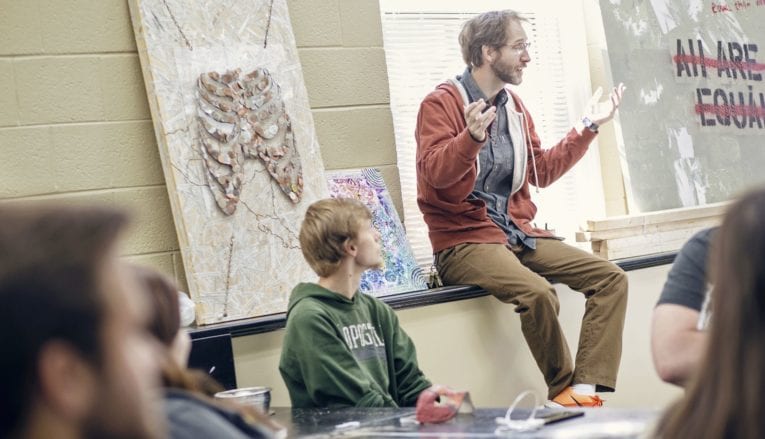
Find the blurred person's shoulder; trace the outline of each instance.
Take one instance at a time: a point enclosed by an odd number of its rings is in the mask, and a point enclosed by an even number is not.
[[[272,438],[272,434],[263,428],[254,424],[234,411],[213,403],[186,391],[175,389],[168,389],[165,394],[164,403],[168,426],[168,437],[172,439],[198,439],[217,438],[221,439]]]

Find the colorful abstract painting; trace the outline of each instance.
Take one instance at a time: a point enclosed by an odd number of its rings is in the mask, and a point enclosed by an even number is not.
[[[381,235],[383,251],[384,267],[380,270],[368,270],[362,277],[360,290],[371,295],[380,296],[427,289],[423,271],[416,263],[402,224],[394,207],[380,172],[376,169],[362,169],[355,171],[347,171],[328,173],[328,183],[330,195],[334,198],[354,198],[362,202],[371,210],[374,225]]]

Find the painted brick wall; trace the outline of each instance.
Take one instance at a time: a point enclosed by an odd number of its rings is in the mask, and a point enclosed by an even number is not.
[[[185,289],[182,262],[154,135],[126,0],[0,0],[0,155],[0,202],[54,200],[65,203],[100,202],[131,209],[135,221],[122,251],[126,257],[157,268],[175,277]],[[325,166],[327,170],[379,166],[401,213],[401,201],[378,4],[375,0],[288,0],[288,4]]]

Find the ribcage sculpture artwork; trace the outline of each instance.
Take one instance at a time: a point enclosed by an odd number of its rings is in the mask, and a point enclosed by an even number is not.
[[[267,171],[293,203],[299,203],[303,189],[302,169],[290,120],[281,97],[280,88],[266,69],[260,68],[242,76],[239,68],[224,73],[210,72],[201,74],[198,80],[198,117],[201,148],[209,186],[220,209],[227,215],[233,214],[239,201],[244,182],[244,161],[248,158],[260,158]]]

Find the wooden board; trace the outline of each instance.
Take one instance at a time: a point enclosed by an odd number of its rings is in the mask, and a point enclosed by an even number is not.
[[[129,0],[130,11],[157,140],[190,292],[197,306],[197,324],[206,324],[277,313],[285,311],[289,294],[296,283],[316,278],[304,260],[299,246],[298,233],[306,207],[313,201],[328,196],[322,160],[285,0]],[[202,101],[200,79],[204,74],[232,72],[237,68],[244,75],[262,68],[270,72],[269,92],[256,95],[271,100],[277,94],[284,107],[278,107],[291,121],[291,135],[302,165],[302,195],[296,204],[285,191],[285,185],[274,181],[271,171],[258,157],[235,155],[242,159],[237,204],[232,214],[226,214],[220,206],[222,198],[211,185],[210,152],[202,142],[205,133],[212,133],[203,120],[205,108],[217,115]],[[235,124],[255,123],[270,119],[275,113],[269,110],[259,121],[236,119]],[[236,135],[237,142],[246,142],[253,137]],[[239,132],[255,136],[252,130],[242,128]],[[265,140],[270,135],[255,132]]]
[[[586,225],[587,229],[576,233],[576,242],[591,242],[593,253],[606,259],[612,260],[676,251],[695,233],[701,229],[719,226],[730,203],[726,202],[698,207],[666,210],[636,215],[628,215],[588,221]]]
[[[699,229],[681,229],[644,235],[595,241],[592,242],[593,253],[606,259],[613,260],[639,256],[643,256],[679,250],[682,246]]]
[[[602,219],[586,221],[585,231],[592,232],[625,228],[632,228],[665,223],[692,220],[700,218],[718,217],[723,215],[730,203],[728,202],[722,202],[703,206],[663,210],[641,214],[617,216]]]
[[[721,215],[712,217],[707,217],[653,224],[613,229],[608,229],[597,231],[580,231],[576,232],[576,241],[581,242],[596,241],[647,235],[686,229],[698,230],[719,225],[722,219]]]

